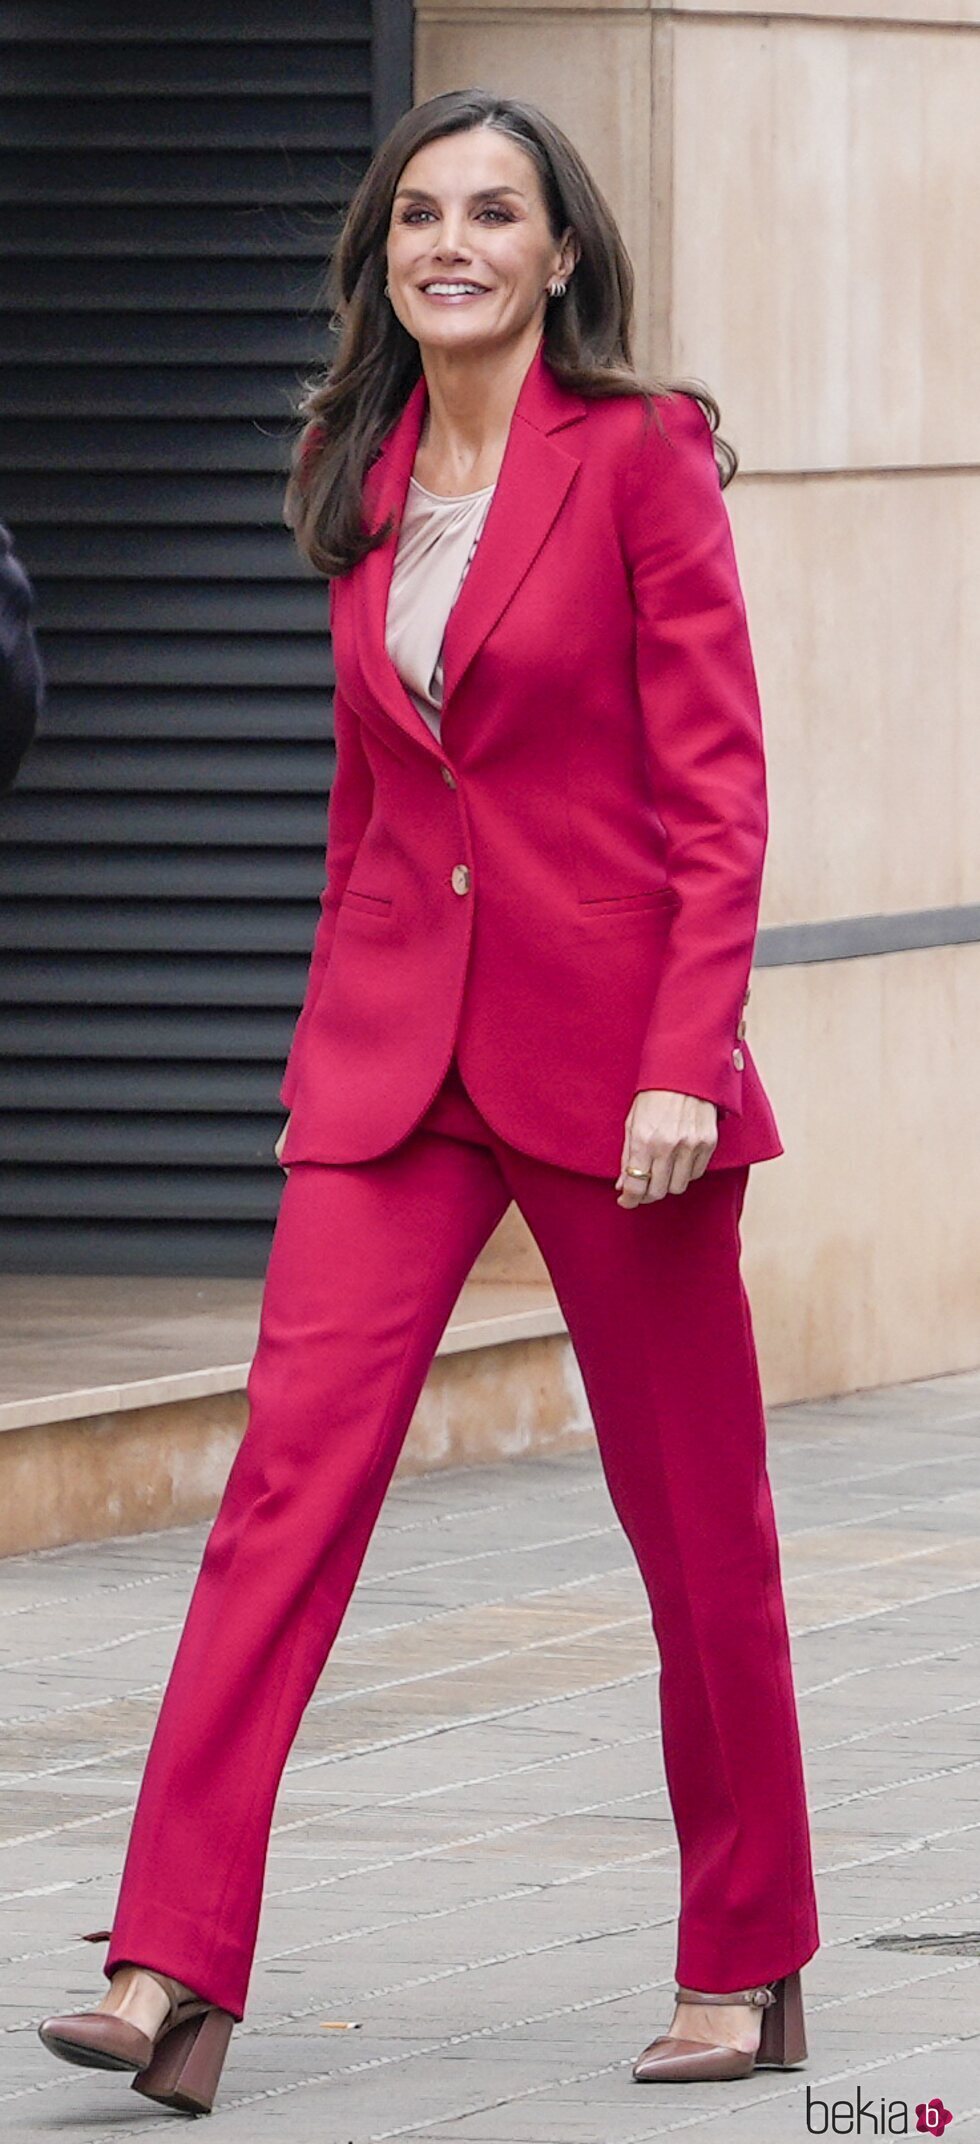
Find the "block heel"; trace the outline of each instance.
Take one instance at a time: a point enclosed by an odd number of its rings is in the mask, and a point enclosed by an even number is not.
[[[756,2067],[788,2067],[805,2061],[808,2053],[805,2032],[800,1974],[797,1969],[774,1984],[775,2001],[763,2013],[759,2047],[756,2056]]]
[[[162,2105],[197,2113],[211,2112],[235,2020],[232,2014],[211,2006],[202,2015],[185,2020],[173,2026],[157,2044],[151,2063],[132,2079],[132,2089]]]

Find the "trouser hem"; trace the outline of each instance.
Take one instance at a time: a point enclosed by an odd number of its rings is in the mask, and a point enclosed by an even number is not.
[[[708,1992],[721,1992],[770,1983],[804,1967],[820,1948],[820,1935],[812,1922],[803,1923],[798,1932],[779,1941],[763,1931],[725,1939],[719,1929],[686,1930],[679,1941],[675,1974],[679,1984]]]
[[[192,1987],[197,1995],[232,2014],[239,2023],[244,2015],[252,1959],[244,1955],[240,1946],[229,1940],[214,1941],[209,1927],[174,1909],[154,1904],[151,1924],[124,1920],[114,1927],[103,1970],[109,1978],[118,1964],[130,1963],[170,1975]]]

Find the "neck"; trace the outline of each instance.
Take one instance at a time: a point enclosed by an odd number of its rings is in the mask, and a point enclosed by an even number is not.
[[[428,395],[428,408],[419,444],[429,466],[436,466],[462,481],[473,468],[503,448],[523,381],[540,342],[542,330],[536,325],[503,350],[496,346],[485,350],[458,352],[422,348],[422,364]]]

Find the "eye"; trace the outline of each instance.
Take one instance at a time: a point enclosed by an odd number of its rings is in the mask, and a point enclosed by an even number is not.
[[[478,213],[482,216],[490,216],[499,221],[507,223],[514,221],[513,216],[499,204],[488,204]],[[399,219],[402,223],[413,224],[421,218],[430,216],[432,212],[420,205],[403,211]]]

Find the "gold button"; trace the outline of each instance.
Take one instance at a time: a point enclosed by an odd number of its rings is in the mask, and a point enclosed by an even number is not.
[[[745,1037],[746,1029],[746,1023],[744,1018],[740,1018],[737,1027],[737,1036],[740,1040]]]
[[[733,1050],[732,1055],[733,1063],[738,1071],[744,1070],[744,1056],[742,1051],[737,1045]]]
[[[444,765],[441,768],[442,777],[447,786],[454,788],[457,786],[454,776],[448,767]]]
[[[470,868],[465,864],[458,864],[452,869],[451,882],[454,890],[459,894],[465,894],[470,889]]]

